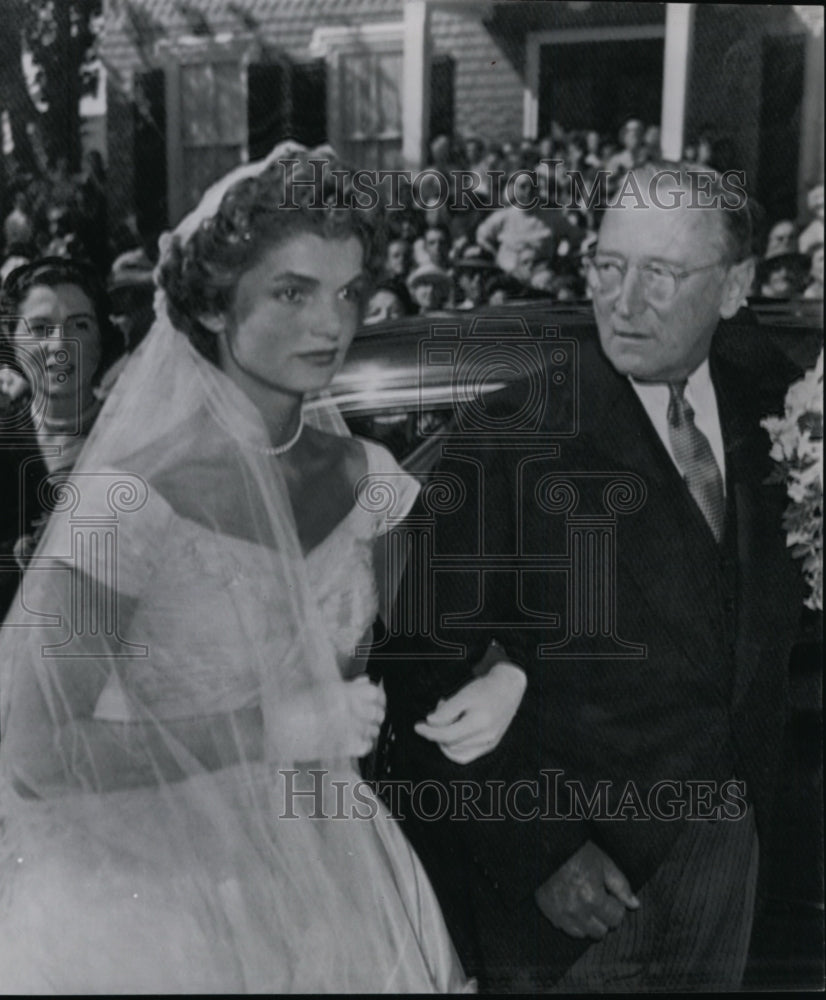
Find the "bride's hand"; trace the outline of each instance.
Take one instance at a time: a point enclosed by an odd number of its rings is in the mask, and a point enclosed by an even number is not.
[[[493,750],[498,744],[509,726],[521,702],[527,683],[525,673],[518,667],[508,662],[498,662],[486,674],[471,681],[450,698],[440,701],[424,721],[415,724],[414,729],[421,736],[438,744],[446,757],[455,763],[466,764]]]
[[[372,684],[365,674],[351,681],[337,680],[330,684],[295,693],[289,697],[269,700],[272,707],[266,725],[269,731],[268,753],[272,759],[298,762],[335,757],[360,757],[370,752],[375,743],[384,717],[386,700],[383,686]]]
[[[382,684],[374,685],[365,674],[344,683],[347,734],[345,740],[347,754],[360,758],[372,750],[378,737],[381,725],[384,719],[386,706],[386,697]]]

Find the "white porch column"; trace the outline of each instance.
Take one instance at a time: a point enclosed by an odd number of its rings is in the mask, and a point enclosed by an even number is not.
[[[813,7],[807,13],[807,32],[805,52],[805,69],[801,115],[801,129],[798,186],[798,207],[801,218],[809,218],[807,196],[809,187],[823,180],[824,162],[824,54],[823,31],[823,7]]]
[[[404,28],[402,112],[403,122],[402,155],[407,169],[419,169],[426,163],[429,125],[431,46],[430,31],[430,13],[428,0],[404,0]]]
[[[537,34],[528,32],[525,42],[525,83],[523,93],[523,137],[533,139],[538,138],[539,124],[539,100],[538,89],[540,73],[540,42]]]
[[[681,160],[684,144],[685,112],[693,34],[695,3],[666,3],[666,10],[661,123],[661,148],[664,159]]]

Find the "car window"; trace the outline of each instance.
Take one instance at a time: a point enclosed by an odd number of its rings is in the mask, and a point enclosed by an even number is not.
[[[416,407],[408,412],[393,412],[364,415],[348,414],[345,418],[351,433],[377,441],[387,447],[402,466],[417,476],[425,477],[439,456],[440,446],[453,424],[454,416],[452,409],[447,407],[423,411]]]

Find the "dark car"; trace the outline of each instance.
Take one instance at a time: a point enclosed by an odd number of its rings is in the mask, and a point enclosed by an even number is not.
[[[435,316],[406,318],[362,329],[356,336],[344,365],[329,389],[352,432],[384,442],[407,469],[423,478],[432,467],[447,433],[463,419],[465,431],[484,433],[487,425],[486,398],[511,382],[525,380],[525,409],[519,420],[538,418],[553,389],[576,375],[579,341],[597,335],[590,302],[553,303],[549,300],[531,300],[469,312],[458,311]],[[822,306],[818,302],[756,304],[723,325],[727,348],[762,372],[762,389],[771,400],[795,373],[813,364],[822,344]],[[776,346],[789,361],[789,368],[773,369],[768,359]],[[769,386],[773,376],[784,385]]]
[[[352,431],[384,442],[407,469],[424,477],[438,456],[441,443],[460,415],[474,422],[474,430],[485,430],[486,398],[512,381],[523,380],[537,401],[542,397],[540,382],[550,376],[558,380],[571,377],[575,363],[577,337],[587,335],[593,324],[589,305],[561,309],[547,301],[534,301],[470,312],[454,312],[436,316],[407,318],[361,330],[353,343],[344,366],[329,390]]]

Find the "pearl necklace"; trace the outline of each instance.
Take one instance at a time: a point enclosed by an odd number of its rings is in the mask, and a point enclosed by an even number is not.
[[[247,443],[250,448],[266,455],[273,456],[279,456],[284,454],[290,450],[296,444],[300,437],[304,428],[304,413],[301,409],[297,429],[289,439],[281,444],[273,446],[261,446],[250,443]]]

